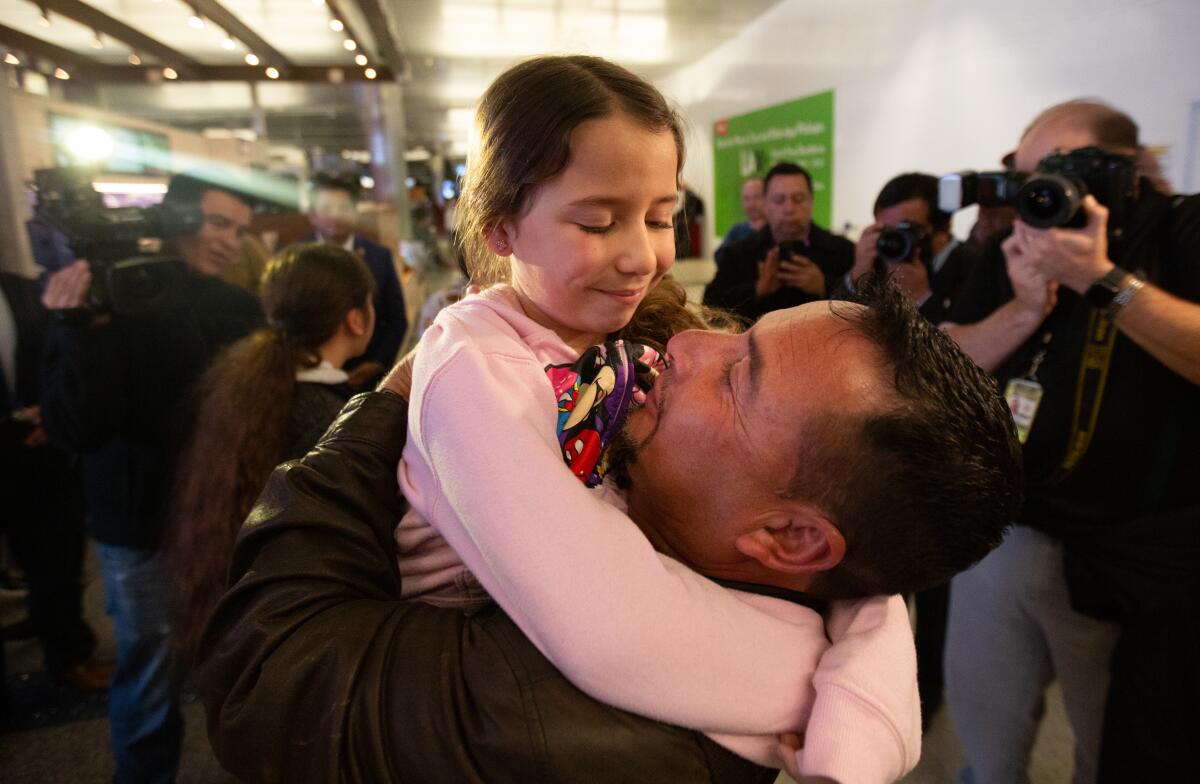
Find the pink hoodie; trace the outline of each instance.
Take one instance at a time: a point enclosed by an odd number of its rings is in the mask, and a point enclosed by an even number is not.
[[[848,784],[894,781],[914,766],[920,754],[920,724],[913,643],[904,602],[897,596],[836,603],[827,627],[819,614],[788,601],[727,590],[655,550],[628,516],[582,484],[564,465],[556,438],[556,400],[543,368],[578,358],[554,333],[524,316],[510,287],[498,286],[444,309],[424,336],[414,369],[408,440],[399,472],[401,487],[414,510],[433,525],[474,576],[544,654],[577,686],[596,699],[652,718],[704,731],[732,750],[764,765],[778,767],[777,733],[803,731],[806,743],[797,758],[803,771]]]

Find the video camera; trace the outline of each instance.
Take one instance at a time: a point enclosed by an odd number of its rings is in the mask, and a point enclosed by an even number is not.
[[[1081,206],[1083,197],[1090,193],[1109,210],[1109,232],[1119,231],[1136,190],[1137,175],[1134,157],[1107,152],[1096,147],[1086,147],[1067,153],[1050,155],[1040,161],[1034,174],[1026,175],[1012,171],[990,172],[966,171],[942,176],[939,181],[939,208],[946,212],[953,212],[976,203],[982,206],[1013,206],[1023,222],[1036,228],[1064,227],[1080,228],[1086,225],[1087,217]]]
[[[50,230],[47,240],[54,244],[63,239],[70,248],[70,259],[61,260],[51,253],[35,253],[41,266],[53,271],[76,258],[86,259],[94,276],[88,302],[91,309],[130,315],[161,305],[170,296],[183,272],[183,261],[177,257],[162,254],[163,241],[198,232],[204,218],[198,207],[182,208],[170,205],[147,207],[106,207],[100,194],[91,186],[91,173],[81,167],[35,170],[36,201],[30,234],[41,228]]]
[[[889,263],[899,263],[912,261],[918,250],[922,250],[922,261],[927,264],[931,261],[931,238],[920,225],[907,221],[902,221],[893,227],[882,229],[876,243],[876,252],[881,261]]]

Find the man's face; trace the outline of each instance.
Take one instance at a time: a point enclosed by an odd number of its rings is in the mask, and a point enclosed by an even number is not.
[[[763,207],[764,197],[762,180],[756,179],[746,180],[742,187],[741,200],[743,211],[749,221],[753,223],[763,218]]]
[[[902,222],[908,222],[921,228],[926,235],[932,238],[931,244],[935,253],[943,247],[949,238],[946,230],[936,231],[930,221],[929,206],[923,199],[915,197],[881,209],[875,213],[875,219],[878,224],[886,228],[894,228]],[[910,261],[918,262],[923,251],[919,246]]]
[[[770,179],[765,194],[765,212],[773,237],[777,241],[794,241],[804,239],[811,223],[813,204],[813,196],[806,178],[798,173],[793,175],[778,175]]]
[[[763,525],[763,521],[803,500],[781,497],[805,462],[821,460],[806,434],[815,432],[832,418],[865,413],[883,406],[888,389],[877,350],[850,322],[830,312],[829,302],[818,302],[768,314],[742,335],[697,331],[682,332],[668,344],[672,367],[661,375],[645,406],[631,414],[624,429],[635,453],[627,469],[630,480],[629,511],[657,548],[712,576],[733,575],[747,559],[733,547],[738,536]]]
[[[318,189],[313,192],[309,215],[311,224],[322,239],[338,242],[343,242],[355,228],[357,217],[357,211],[350,194],[343,190],[335,189]]]
[[[209,190],[204,193],[199,204],[203,219],[202,227],[194,234],[180,239],[177,244],[180,255],[189,266],[201,274],[217,276],[239,258],[241,239],[249,230],[253,211],[246,203],[230,194],[219,190]]]

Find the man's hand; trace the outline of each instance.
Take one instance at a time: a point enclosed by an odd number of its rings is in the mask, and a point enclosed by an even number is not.
[[[761,300],[776,293],[782,287],[779,277],[780,267],[779,250],[776,246],[769,250],[765,259],[758,263],[758,276],[755,291],[756,298]]]
[[[879,235],[884,227],[880,224],[876,223],[864,229],[855,247],[854,263],[850,273],[851,281],[856,282],[863,276],[872,271],[877,252],[876,247]]]
[[[1032,234],[1041,233],[1019,222],[1014,227],[1014,233],[1003,243],[1002,247],[1006,260],[1007,272],[1015,294],[1015,302],[1025,311],[1037,317],[1038,322],[1049,314],[1056,304],[1058,282],[1049,278],[1035,262],[1029,251]]]
[[[413,365],[415,361],[418,346],[401,358],[388,374],[383,379],[377,388],[379,391],[389,390],[408,400],[411,392]]]
[[[1053,228],[1041,230],[1031,228],[1019,221],[1015,224],[1014,234],[1024,231],[1023,251],[1043,277],[1063,284],[1081,294],[1116,266],[1108,257],[1107,236],[1108,210],[1097,202],[1093,196],[1089,195],[1084,198],[1082,206],[1088,217],[1088,224],[1080,229]]]
[[[14,411],[11,415],[14,420],[24,423],[30,428],[22,440],[22,447],[30,449],[41,447],[48,443],[48,438],[42,422],[40,406],[35,405]]]
[[[778,276],[779,281],[784,285],[798,288],[816,297],[826,297],[826,285],[824,275],[820,268],[807,257],[800,255],[794,255],[792,259],[780,262]]]
[[[352,389],[359,390],[364,389],[384,372],[385,368],[381,363],[374,361],[367,361],[358,365],[348,373],[349,378],[347,383]]]
[[[93,277],[87,261],[77,259],[73,264],[55,272],[48,279],[42,297],[42,303],[47,310],[68,310],[86,307],[88,293]]]

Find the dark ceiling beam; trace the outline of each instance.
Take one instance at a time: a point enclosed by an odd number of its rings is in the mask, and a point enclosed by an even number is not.
[[[352,25],[349,19],[339,6],[338,0],[325,0],[332,15],[344,23],[344,35],[357,43],[358,48],[356,52],[361,52],[367,56],[371,65],[379,66],[380,61],[377,53],[368,50],[364,38]]]
[[[379,0],[344,0],[344,2],[355,2],[371,30],[384,61],[393,74],[400,75],[407,73],[406,60],[399,46],[398,40],[390,23],[390,19],[384,10]]]
[[[184,0],[201,15],[209,19],[235,38],[241,41],[247,48],[258,56],[264,65],[274,65],[280,67],[289,67],[293,64],[288,58],[272,46],[216,0]]]
[[[67,49],[55,45],[4,25],[0,25],[0,45],[23,52],[29,57],[42,58],[63,66],[82,66],[90,69],[98,65],[95,61],[90,58]]]
[[[138,53],[155,57],[164,64],[179,68],[186,68],[199,65],[197,61],[185,54],[165,45],[137,30],[78,0],[37,0],[36,4],[47,10],[61,15],[93,29],[100,33],[122,42]]]

